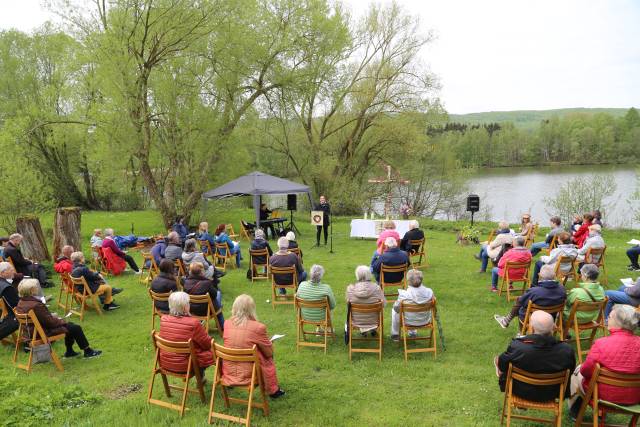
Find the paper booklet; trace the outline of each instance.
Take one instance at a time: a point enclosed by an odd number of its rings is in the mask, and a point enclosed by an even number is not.
[[[282,334],[283,335],[278,334],[274,334],[270,339],[271,342],[272,340],[272,342],[284,337],[286,335]]]
[[[635,239],[631,239],[631,240],[627,242],[627,244],[636,245],[640,245],[640,240]]]
[[[630,287],[634,285],[635,283],[635,281],[633,279],[629,278],[622,278],[621,281],[626,287]]]

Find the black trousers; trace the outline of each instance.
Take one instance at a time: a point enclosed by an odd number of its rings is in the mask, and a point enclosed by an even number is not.
[[[328,236],[328,232],[329,224],[324,224],[321,226],[319,225],[315,227],[317,228],[316,239],[318,245],[320,244],[320,240],[321,232],[324,228],[324,241],[325,245],[327,244]]]
[[[69,322],[66,326],[67,330],[65,337],[65,344],[68,351],[72,351],[74,342],[77,343],[78,347],[83,350],[89,347],[89,343],[81,327],[73,323]]]
[[[131,269],[132,269],[137,272],[139,269],[134,259],[130,255],[126,254],[125,255],[123,259],[127,262]]]

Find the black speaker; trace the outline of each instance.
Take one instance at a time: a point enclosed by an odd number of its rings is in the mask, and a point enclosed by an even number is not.
[[[287,197],[287,210],[292,211],[296,211],[297,209],[297,195],[295,194],[288,194]]]
[[[466,211],[471,212],[477,212],[479,211],[480,203],[480,199],[478,195],[472,194],[467,197],[467,206]]]

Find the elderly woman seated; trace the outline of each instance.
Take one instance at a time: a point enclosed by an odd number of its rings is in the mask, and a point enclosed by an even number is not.
[[[251,296],[243,294],[236,298],[232,307],[232,316],[227,323],[223,334],[224,346],[229,348],[242,349],[257,347],[261,370],[267,391],[271,398],[278,398],[286,393],[279,386],[273,356],[273,345],[267,334],[266,326],[257,320],[255,303]],[[251,367],[244,363],[225,361],[222,367],[222,373],[225,383],[229,385],[247,385],[251,380]]]
[[[64,320],[52,315],[42,301],[37,295],[40,291],[39,281],[35,279],[23,279],[18,286],[18,291],[20,299],[16,307],[16,313],[25,314],[32,310],[47,336],[51,336],[61,334],[65,334],[65,341],[66,351],[63,357],[68,358],[76,356],[79,354],[73,350],[74,341],[84,353],[84,358],[90,358],[98,356],[103,352],[91,348],[82,328],[78,325]]]
[[[155,293],[161,294],[173,292],[177,290],[177,285],[175,275],[175,270],[174,263],[169,260],[165,259],[160,262],[159,268],[160,272],[153,280],[150,286],[152,291]],[[168,302],[164,301],[155,301],[155,307],[162,312],[168,312],[169,310]]]
[[[211,337],[209,337],[204,327],[196,318],[190,317],[190,312],[189,295],[184,292],[173,292],[169,298],[169,315],[163,315],[161,318],[159,336],[166,340],[177,342],[185,342],[191,339],[195,348],[198,364],[202,372],[206,368],[214,364],[213,356],[211,348]],[[186,372],[188,364],[188,355],[184,354],[168,353],[160,350],[160,365],[165,369],[175,372]]]
[[[386,306],[386,300],[381,287],[374,281],[371,273],[369,267],[362,265],[356,268],[355,273],[357,282],[348,286],[346,290],[346,300],[347,304],[373,304],[381,302]],[[365,335],[371,330],[373,335],[378,326],[378,315],[375,313],[353,313],[352,316],[353,325],[358,328],[361,334]]]
[[[483,244],[482,243],[480,253],[473,256],[481,262],[481,267],[478,273],[485,273],[487,268],[489,259],[495,260],[501,252],[503,245],[507,244],[512,246],[513,238],[508,222],[503,220],[499,222],[494,239]]]
[[[571,413],[575,418],[580,407],[581,397],[587,389],[597,363],[602,367],[617,373],[640,375],[640,337],[633,333],[637,329],[640,316],[632,306],[622,304],[614,306],[608,319],[609,336],[597,339],[593,344],[584,363],[578,367],[571,379],[571,388],[572,396]],[[598,386],[598,398],[621,405],[634,405],[640,403],[640,387],[625,388],[603,384]]]
[[[411,304],[425,304],[431,301],[434,297],[433,291],[422,284],[423,278],[423,274],[420,270],[412,269],[407,274],[407,279],[408,287],[406,290],[402,289],[397,290],[399,294],[397,302],[396,300],[391,311],[391,338],[395,341],[399,340],[400,319],[399,315],[400,309],[400,305],[404,302]],[[407,325],[423,325],[431,321],[431,312],[420,312],[418,313],[406,313],[404,319]],[[409,336],[415,336],[416,331],[410,331]]]
[[[186,268],[189,268],[192,263],[199,263],[203,265],[205,277],[209,279],[213,278],[215,271],[214,266],[210,264],[205,258],[202,252],[197,250],[197,243],[195,239],[187,239],[185,243],[184,251],[181,256]]]
[[[330,286],[321,282],[324,275],[324,268],[320,265],[313,265],[310,270],[310,280],[300,282],[296,295],[299,299],[307,301],[318,301],[328,299],[329,307],[332,310],[336,307],[336,301],[334,295]],[[321,321],[325,320],[325,313],[322,309],[310,308],[303,308],[301,313],[303,318],[310,321]]]
[[[190,265],[188,277],[184,280],[184,291],[191,295],[204,295],[209,294],[215,309],[222,308],[222,297],[221,292],[218,287],[219,281],[217,278],[209,279],[204,276],[204,267],[200,262],[195,262]],[[206,304],[194,304],[191,308],[192,312],[197,315],[202,316],[206,315],[207,309]],[[220,326],[224,328],[224,317],[221,311],[217,316]]]
[[[569,316],[573,305],[576,301],[587,302],[603,301],[605,297],[604,289],[598,282],[599,271],[598,267],[592,264],[585,264],[580,270],[581,277],[582,281],[567,293],[567,298],[563,315],[565,321],[570,321]],[[596,320],[598,314],[598,310],[591,312],[577,312],[576,316],[579,323],[585,323]],[[565,333],[569,332],[565,328]]]

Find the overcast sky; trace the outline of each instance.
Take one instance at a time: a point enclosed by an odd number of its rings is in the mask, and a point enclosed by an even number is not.
[[[433,29],[438,39],[423,51],[423,59],[439,77],[442,87],[440,95],[447,110],[451,113],[529,109],[545,109],[571,107],[640,107],[640,0],[626,0],[397,0],[408,12],[419,16],[424,30]],[[52,16],[40,6],[40,0],[0,0],[0,29],[15,28],[28,32]],[[369,0],[346,0],[356,14]]]

